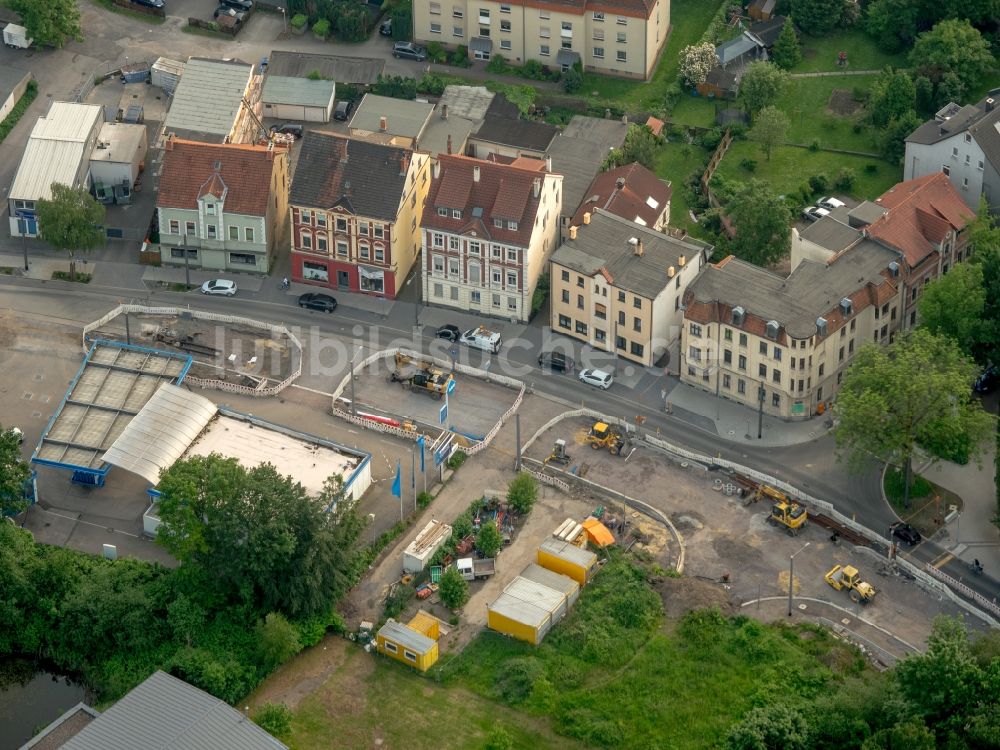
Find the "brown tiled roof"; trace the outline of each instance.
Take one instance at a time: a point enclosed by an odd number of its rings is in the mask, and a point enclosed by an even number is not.
[[[422,222],[422,227],[454,233],[462,233],[474,230],[480,236],[497,241],[524,246],[529,243],[539,203],[534,194],[534,179],[545,179],[545,162],[540,160],[523,160],[522,164],[532,164],[533,169],[463,156],[441,154],[438,159],[441,174],[431,182]],[[498,228],[493,225],[494,217],[518,222],[518,229]],[[451,209],[446,217],[437,214],[438,207],[461,210],[461,218],[453,219]],[[480,170],[478,183],[474,178],[474,168]]]
[[[265,217],[270,196],[270,183],[276,155],[285,153],[285,148],[240,144],[208,144],[171,138],[165,146],[157,200],[157,206],[167,208],[196,209],[198,197],[209,192],[216,196],[225,189],[225,212]]]
[[[593,213],[596,208],[601,208],[631,221],[641,218],[645,226],[653,227],[671,198],[672,189],[652,172],[640,164],[633,163],[598,174],[589,187],[584,200],[573,217],[570,224],[578,226],[583,225],[583,215],[588,212]],[[650,197],[658,204],[655,208],[646,203]],[[624,181],[623,187],[618,187],[619,179]]]
[[[874,201],[888,210],[886,214],[872,223],[867,229],[869,236],[902,253],[911,268],[915,267],[934,250],[950,230],[962,230],[974,217],[974,213],[966,204],[944,173],[938,172],[926,176],[899,183]]]
[[[650,116],[645,124],[654,133],[652,134],[660,136],[665,125],[664,121],[654,117]]]

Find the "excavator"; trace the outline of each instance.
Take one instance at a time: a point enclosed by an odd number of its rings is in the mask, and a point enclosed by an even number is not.
[[[566,441],[563,439],[556,439],[551,454],[543,461],[546,465],[550,463],[566,465],[570,463],[571,458],[566,451]]]
[[[406,389],[423,391],[429,393],[436,399],[440,399],[453,388],[454,378],[452,373],[446,373],[427,362],[415,361],[409,356],[398,352],[395,356],[396,369],[389,374],[389,382],[398,382]]]
[[[783,526],[790,535],[795,535],[808,523],[808,513],[805,507],[799,504],[778,489],[765,484],[760,484],[753,493],[748,496],[744,504],[749,504],[764,500],[771,501],[771,511],[768,517],[768,522],[773,526]]]
[[[613,455],[621,455],[628,446],[628,440],[619,432],[608,424],[602,421],[599,421],[594,423],[586,438],[587,442],[593,450],[599,450],[605,448]]]

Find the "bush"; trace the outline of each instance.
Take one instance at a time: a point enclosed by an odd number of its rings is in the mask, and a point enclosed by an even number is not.
[[[757,161],[749,158],[743,158],[740,163],[741,168],[742,168],[748,172],[753,173],[755,170],[757,165]]]
[[[300,651],[302,647],[298,631],[281,613],[271,612],[255,627],[256,653],[257,661],[265,671],[270,671]]]
[[[428,58],[433,62],[441,64],[447,62],[448,57],[448,53],[440,42],[433,41],[427,44],[426,50]]]
[[[877,164],[873,163],[867,163],[864,167],[865,174],[870,175],[874,175],[878,173],[879,169]]]
[[[508,484],[507,499],[510,506],[519,513],[524,515],[530,512],[538,495],[538,484],[534,477],[526,472],[522,471]]]
[[[543,272],[537,280],[535,289],[532,296],[531,307],[531,316],[535,315],[543,306],[550,289],[550,280],[547,272]]]
[[[852,168],[846,167],[841,167],[837,174],[834,182],[834,186],[839,192],[848,193],[852,192],[856,183],[856,173]]]
[[[280,739],[286,737],[291,732],[292,711],[284,704],[278,704],[266,703],[258,710],[253,718],[254,722],[268,733]]]
[[[583,84],[583,79],[581,73],[574,67],[572,67],[563,74],[563,87],[565,92],[569,94],[575,93],[581,89]]]
[[[499,74],[504,74],[510,71],[510,66],[503,55],[493,55],[485,68],[489,72]]]
[[[28,84],[25,92],[2,122],[0,122],[0,143],[4,140],[20,119],[25,111],[35,98],[38,90],[36,81],[32,80]]]
[[[456,450],[447,462],[447,467],[454,471],[458,470],[464,463],[467,460],[468,456],[463,450]]]
[[[717,148],[722,138],[722,131],[718,128],[711,128],[700,134],[695,140],[698,145],[707,150],[711,151]]]
[[[312,28],[313,33],[318,37],[325,39],[329,36],[330,30],[330,22],[324,18],[315,23]]]
[[[421,79],[417,82],[417,91],[429,94],[433,96],[441,96],[446,86],[444,79],[437,75],[430,73],[425,73]]]
[[[807,204],[811,203],[812,196],[813,194],[811,186],[807,183],[801,183],[798,188],[798,192],[801,203]]]
[[[429,506],[434,499],[432,495],[425,491],[417,494],[417,502],[419,507],[423,509]]]
[[[506,703],[510,705],[516,705],[526,700],[531,694],[536,681],[544,677],[544,666],[541,660],[532,656],[513,658],[506,662],[503,672],[499,677],[496,684],[496,691],[499,697]]]
[[[448,608],[453,610],[461,608],[469,599],[469,590],[468,583],[454,566],[449,566],[443,573],[439,585],[438,592],[442,602]]]
[[[820,194],[827,192],[829,185],[829,178],[823,172],[809,177],[809,185],[813,193]]]
[[[491,729],[484,746],[484,750],[512,750],[514,747],[514,743],[509,733],[498,723]]]
[[[545,69],[540,61],[533,59],[527,59],[524,63],[521,69],[522,76],[536,80],[545,80],[547,76]]]
[[[666,87],[663,104],[666,111],[669,115],[677,105],[684,93],[679,83],[675,81]]]
[[[461,67],[471,67],[471,62],[468,57],[468,48],[464,45],[459,45],[449,56],[448,62],[453,65]]]
[[[818,139],[814,139],[808,146],[810,152],[818,152],[820,149],[820,142]]]
[[[305,15],[300,13],[293,16],[289,21],[290,25],[294,28],[301,28],[305,27],[308,22],[308,17]]]

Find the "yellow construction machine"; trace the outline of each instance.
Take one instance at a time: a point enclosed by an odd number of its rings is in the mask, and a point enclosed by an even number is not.
[[[786,498],[773,504],[767,521],[772,525],[784,527],[790,535],[795,535],[807,525],[808,515],[806,508]]]
[[[453,388],[454,377],[452,373],[446,373],[427,362],[415,361],[409,356],[398,352],[395,356],[396,369],[390,373],[389,382],[398,382],[406,389],[423,391],[429,393],[436,399],[440,399]]]
[[[842,566],[837,564],[823,577],[826,582],[838,591],[844,589],[848,590],[851,600],[857,603],[867,603],[875,597],[877,591],[871,584],[862,580],[859,572],[853,565]]]
[[[627,439],[619,432],[608,424],[602,421],[599,421],[594,423],[586,438],[587,442],[593,450],[599,450],[606,447],[612,455],[620,455],[627,446]]]
[[[571,458],[566,451],[566,441],[562,439],[557,439],[554,444],[551,454],[545,459],[544,463],[567,464],[570,462]]]

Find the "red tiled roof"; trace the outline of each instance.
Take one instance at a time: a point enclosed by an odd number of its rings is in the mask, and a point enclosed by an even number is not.
[[[665,125],[664,121],[654,117],[650,116],[645,124],[649,127],[653,134],[659,136],[662,132]]]
[[[285,153],[285,148],[240,144],[207,144],[175,138],[170,138],[165,147],[156,206],[167,208],[196,209],[198,197],[209,193],[218,196],[225,190],[225,212],[265,217],[270,196],[270,184],[276,156]]]
[[[421,225],[426,228],[461,234],[468,231],[476,231],[479,236],[516,245],[528,246],[540,201],[534,194],[534,180],[546,178],[545,163],[539,160],[518,160],[530,164],[530,170],[514,164],[501,164],[459,155],[440,154],[438,160],[440,175],[432,180]],[[518,228],[513,230],[507,228],[506,220],[516,221]],[[505,220],[503,227],[494,227],[494,217]],[[438,214],[437,208],[450,209],[445,217]],[[453,218],[452,210],[461,210],[461,218]],[[476,168],[479,172],[478,182],[474,175]]]
[[[899,183],[874,201],[889,211],[869,226],[866,231],[871,237],[897,250],[903,254],[910,268],[917,266],[922,260],[932,253],[949,232],[961,230],[974,218],[974,212],[968,208],[946,175],[940,171],[926,176]]]
[[[637,217],[642,219],[646,226],[653,227],[671,198],[672,189],[647,168],[637,163],[632,163],[598,174],[589,187],[584,201],[577,210],[571,222],[572,225],[579,226],[583,224],[583,214],[601,208],[617,215],[629,221],[635,221]],[[656,209],[647,204],[647,198],[652,198],[657,204]],[[617,183],[623,180],[623,185],[620,189]]]

